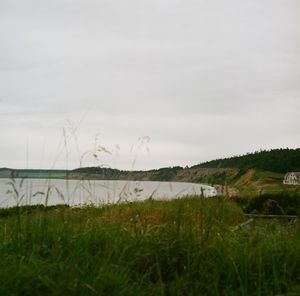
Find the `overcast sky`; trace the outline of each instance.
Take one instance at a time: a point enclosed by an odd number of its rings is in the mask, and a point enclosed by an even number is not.
[[[146,169],[179,165],[192,165],[204,161],[258,150],[284,147],[297,148],[300,144],[300,0],[81,0],[0,0],[0,167],[29,168],[74,168],[80,165],[104,165],[124,169]],[[100,145],[110,152],[98,151],[99,158],[95,159],[90,152]]]

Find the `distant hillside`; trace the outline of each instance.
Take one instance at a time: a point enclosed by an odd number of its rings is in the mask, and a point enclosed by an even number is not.
[[[298,192],[300,195],[300,188],[297,186],[284,185],[282,181],[285,173],[289,171],[300,171],[300,148],[295,149],[276,149],[268,151],[261,151],[240,156],[214,160],[206,162],[190,167],[183,168],[179,166],[156,169],[145,171],[130,171],[107,168],[95,167],[88,167],[71,170],[19,170],[4,168],[0,169],[0,178],[9,178],[13,172],[14,177],[23,178],[64,178],[82,180],[125,180],[148,181],[169,181],[182,182],[205,183],[215,186],[220,194],[232,196],[241,194],[245,196],[271,192],[270,193],[286,191]]]
[[[66,170],[59,170],[39,169],[18,169],[4,168],[0,168],[0,178],[12,178],[10,177],[19,178],[65,178],[67,175],[68,171]]]
[[[245,171],[249,169],[258,169],[262,170],[275,172],[280,173],[284,173],[290,171],[300,171],[300,148],[294,149],[287,149],[274,149],[269,151],[263,150],[252,153],[249,153],[245,155],[239,156],[229,157],[231,158],[218,159],[206,162],[194,166],[191,168],[238,168]]]
[[[145,171],[129,171],[107,168],[95,167],[91,167],[79,168],[69,172],[68,178],[84,178],[86,177],[94,179],[121,180],[119,179],[125,180],[129,180],[152,181],[169,181],[174,180],[178,172],[184,170],[182,167],[177,166],[175,167],[170,167],[151,170]]]

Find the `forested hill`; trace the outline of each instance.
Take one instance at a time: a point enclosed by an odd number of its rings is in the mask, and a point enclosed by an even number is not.
[[[269,151],[263,150],[252,153],[249,153],[245,155],[239,156],[229,157],[231,158],[218,159],[202,163],[198,165],[193,166],[192,168],[238,168],[243,170],[252,169],[259,169],[263,170],[276,172],[280,173],[284,173],[290,171],[300,171],[300,148],[294,149],[274,149]]]

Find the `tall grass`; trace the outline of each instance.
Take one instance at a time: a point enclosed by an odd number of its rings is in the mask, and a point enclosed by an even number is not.
[[[279,229],[272,224],[236,231],[231,230],[244,220],[243,213],[237,205],[229,201],[195,197],[168,201],[148,201],[106,206],[99,208],[93,207],[77,208],[61,207],[46,208],[42,207],[28,208],[20,213],[20,223],[16,223],[16,215],[12,209],[0,210],[0,295],[234,295],[274,295],[287,292],[300,282],[300,233],[298,225]]]

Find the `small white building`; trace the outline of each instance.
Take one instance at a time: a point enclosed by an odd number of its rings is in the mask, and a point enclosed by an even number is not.
[[[292,185],[300,185],[300,172],[289,172],[287,173],[286,173],[284,177],[283,184]]]

